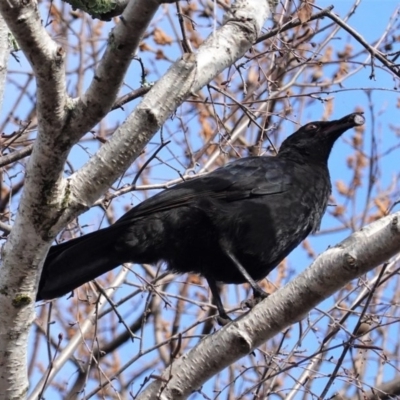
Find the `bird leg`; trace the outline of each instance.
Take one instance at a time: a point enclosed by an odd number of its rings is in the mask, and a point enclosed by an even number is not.
[[[231,319],[227,314],[224,308],[220,297],[219,290],[217,286],[216,281],[212,278],[208,276],[205,276],[212,294],[213,303],[217,308],[219,314],[217,317],[217,321],[220,326],[224,326],[229,323]]]
[[[229,258],[232,260],[235,266],[252,288],[253,290],[253,294],[254,298],[252,300],[248,300],[244,303],[247,307],[251,308],[267,297],[268,297],[268,293],[265,292],[254,280],[233,253],[228,249],[225,246],[224,249]]]

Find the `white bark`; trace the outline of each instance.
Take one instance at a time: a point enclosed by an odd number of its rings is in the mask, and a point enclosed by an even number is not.
[[[59,47],[48,35],[42,25],[35,2],[21,2],[9,0],[0,3],[0,10],[9,27],[32,66],[37,80],[37,105],[39,125],[39,133],[26,175],[26,183],[15,224],[2,252],[2,267],[0,271],[0,360],[0,399],[20,399],[25,397],[28,387],[26,368],[28,333],[34,316],[34,302],[38,267],[47,250],[48,230],[52,223],[48,218],[51,207],[51,192],[47,183],[55,181],[63,168],[49,168],[54,161],[57,167],[57,156],[62,152],[54,143],[51,133],[61,129],[65,113],[66,101],[63,54]]]
[[[4,18],[0,15],[0,112],[2,109],[4,91],[7,74],[7,67],[10,54],[9,37],[8,39],[9,30],[5,22]]]
[[[3,265],[0,272],[0,399],[19,399],[24,397],[28,387],[26,372],[27,337],[34,313],[33,306],[38,269],[52,238],[70,220],[92,204],[128,167],[164,122],[179,105],[243,55],[255,41],[270,11],[268,1],[252,0],[238,0],[234,3],[221,28],[212,33],[195,54],[190,54],[177,61],[144,98],[142,102],[94,157],[79,171],[67,180],[61,178],[65,160],[72,145],[105,116],[113,104],[131,59],[145,30],[159,6],[159,0],[131,0],[123,14],[123,21],[112,30],[106,51],[98,66],[88,90],[82,98],[72,99],[66,94],[63,49],[49,37],[42,25],[35,1],[3,0],[0,4],[0,11],[31,64],[37,80],[39,134],[28,166],[25,188],[16,221],[2,255]],[[161,399],[183,399],[222,369],[244,356],[289,325],[302,318],[304,314],[348,282],[378,265],[400,251],[399,212],[375,222],[319,257],[312,266],[279,291],[273,294],[250,312],[204,340],[195,348],[171,365],[161,380],[155,381],[140,395],[140,399],[154,398],[159,393]],[[51,374],[50,380],[71,354],[77,341],[77,336],[65,351]],[[31,396],[36,397],[41,389],[39,385]],[[92,324],[89,320],[83,327],[83,331]],[[2,32],[0,25],[0,46]]]
[[[236,0],[223,26],[202,45],[197,55],[186,56],[171,67],[168,74],[156,85],[108,143],[75,175],[67,181],[61,178],[66,158],[73,144],[104,117],[112,106],[132,57],[145,30],[159,6],[159,0],[142,0],[130,1],[123,14],[121,22],[111,32],[107,49],[97,68],[92,82],[84,96],[79,99],[70,99],[65,90],[64,49],[50,38],[43,26],[36,1],[5,0],[0,2],[0,11],[31,65],[37,81],[37,112],[39,125],[38,134],[27,169],[24,189],[14,226],[2,253],[3,264],[0,273],[0,360],[0,399],[23,398],[28,388],[26,372],[27,338],[34,314],[33,306],[40,265],[53,238],[63,226],[93,203],[134,160],[154,134],[170,115],[191,93],[198,90],[239,58],[251,47],[270,12],[268,2],[256,0]],[[181,73],[188,78],[171,96],[171,88],[177,86],[176,77]]]
[[[251,0],[238,0],[232,7],[230,14],[225,17],[225,24],[209,37],[200,47],[196,54],[186,55],[176,62],[144,98],[138,106],[121,126],[116,131],[113,136],[86,165],[71,178],[68,184],[72,193],[72,201],[76,202],[64,216],[61,225],[76,215],[77,210],[90,205],[125,171],[138,156],[148,142],[177,107],[193,93],[197,92],[222,71],[239,59],[248,51],[260,33],[264,23],[270,14],[270,9],[267,1]]]
[[[137,0],[129,2],[121,17],[123,22],[118,23],[110,33],[107,48],[99,64],[96,69],[95,75],[85,95],[76,102],[73,107],[73,118],[70,123],[69,128],[69,133],[74,141],[78,140],[104,117],[113,105],[126,72],[129,65],[138,48],[139,44],[146,29],[161,3],[157,0]]]
[[[171,365],[164,373],[160,379],[153,382],[136,398],[140,400],[152,399],[171,400],[180,400],[186,398],[214,375],[252,351],[287,327],[303,318],[305,314],[353,279],[358,277],[386,261],[400,251],[400,211],[372,223],[337,245],[327,250],[316,259],[313,264],[284,287],[253,308],[249,313],[239,318],[214,334],[206,337],[194,348]]]

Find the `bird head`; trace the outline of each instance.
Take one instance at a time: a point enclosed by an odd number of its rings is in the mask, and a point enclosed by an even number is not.
[[[304,159],[325,163],[327,162],[332,148],[336,140],[346,131],[351,128],[364,124],[365,120],[361,112],[357,112],[346,116],[338,120],[330,121],[318,121],[309,123],[303,126],[297,131],[288,137],[282,144],[278,153],[278,157],[290,158],[299,160]]]

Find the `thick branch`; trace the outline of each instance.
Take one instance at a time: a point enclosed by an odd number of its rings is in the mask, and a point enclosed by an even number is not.
[[[38,118],[42,132],[56,131],[62,127],[65,115],[65,108],[67,99],[66,95],[64,61],[64,49],[54,41],[49,35],[43,26],[41,17],[39,13],[36,1],[31,1],[23,2],[16,0],[0,1],[0,11],[14,36],[24,53],[32,68],[36,78],[37,88],[37,106]]]
[[[185,56],[174,64],[159,82],[154,86],[128,118],[117,130],[113,136],[85,166],[70,179],[70,187],[76,202],[64,216],[58,228],[94,202],[129,166],[136,159],[148,142],[177,107],[193,93],[199,90],[226,68],[242,57],[251,47],[270,13],[268,3],[255,0],[246,1],[237,0],[232,7],[230,13],[226,15],[224,25],[211,35],[200,47],[196,55]]]
[[[365,397],[366,400],[387,400],[392,399],[400,395],[400,381],[399,376],[395,378],[382,384],[375,388],[369,393]]]
[[[70,191],[66,181],[61,179],[66,159],[71,146],[110,110],[135,50],[144,31],[159,6],[159,2],[155,0],[143,0],[131,1],[124,14],[125,19],[113,31],[105,54],[97,69],[94,79],[83,99],[73,101],[67,97],[65,86],[64,53],[62,48],[51,39],[44,28],[34,0],[26,1],[8,0],[0,2],[0,11],[31,65],[36,77],[37,95],[38,134],[27,169],[24,189],[15,223],[2,252],[3,265],[0,271],[0,326],[8,328],[0,332],[0,357],[3,361],[0,366],[0,399],[23,398],[28,388],[25,365],[29,328],[34,315],[33,306],[38,276],[38,269],[56,232],[51,230],[69,204]]]
[[[104,117],[113,105],[127,70],[145,31],[157,10],[159,6],[159,0],[135,0],[129,2],[122,15],[121,20],[113,29],[110,33],[106,50],[101,60],[96,69],[94,77],[87,91],[82,98],[78,100],[73,109],[73,117],[69,126],[68,133],[74,141],[78,140]]]
[[[270,296],[247,314],[231,323],[216,333],[205,338],[186,355],[175,362],[168,368],[160,379],[153,382],[137,398],[141,400],[159,398],[165,400],[187,398],[194,389],[198,388],[213,376],[228,366],[249,353],[290,325],[298,321],[313,308],[349,282],[381,264],[400,251],[400,212],[381,219],[365,227],[334,247],[329,249],[318,257],[313,264],[283,288]]]
[[[4,88],[6,80],[7,72],[7,68],[10,51],[9,40],[8,36],[9,32],[8,28],[4,19],[0,13],[0,110],[1,112],[3,102]]]

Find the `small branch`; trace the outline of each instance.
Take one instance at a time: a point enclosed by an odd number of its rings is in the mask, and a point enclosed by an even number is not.
[[[11,233],[12,228],[11,226],[4,223],[0,221],[0,230],[4,232],[6,236],[7,235],[10,233]]]
[[[183,18],[182,10],[180,5],[178,1],[176,4],[177,12],[178,19],[182,34],[182,38],[181,42],[183,50],[186,53],[192,53],[193,51],[190,42],[187,37],[185,26]]]
[[[339,370],[344,362],[345,357],[347,353],[354,344],[354,342],[358,336],[358,331],[362,323],[367,309],[377,288],[378,287],[385,272],[386,266],[384,265],[379,273],[378,277],[369,293],[366,301],[363,307],[362,311],[354,328],[351,336],[348,341],[345,345],[332,373],[330,375],[329,379],[322,392],[320,396],[321,399],[325,398],[330,388],[334,382],[338,375]]]
[[[382,62],[387,68],[397,76],[400,77],[400,71],[398,67],[391,62],[385,57],[384,57],[382,53],[370,45],[368,43],[358,32],[353,29],[341,19],[336,15],[330,11],[326,11],[326,16],[331,19],[351,35],[361,44],[368,50],[371,56],[372,60],[375,58]],[[370,77],[371,79],[373,76],[373,72]]]
[[[81,324],[79,329],[72,338],[70,338],[67,345],[61,351],[58,357],[53,361],[52,368],[47,375],[43,376],[29,395],[28,400],[37,400],[45,384],[50,384],[63,365],[67,362],[82,342],[82,337],[87,332],[91,330],[96,323],[99,314],[104,306],[109,303],[102,295],[96,306],[88,315],[85,321]],[[115,287],[117,287],[122,284],[129,270],[126,268],[122,268],[114,281]],[[105,292],[109,297],[115,292],[114,287],[105,290]]]
[[[312,15],[308,21],[304,22],[303,22],[298,18],[288,22],[285,24],[279,27],[275,28],[271,30],[267,33],[258,37],[255,43],[259,43],[265,40],[275,36],[279,33],[284,32],[288,30],[314,20],[323,18],[324,16],[328,16],[330,12],[334,7],[333,5],[324,9],[319,12]]]
[[[170,143],[170,141],[166,141],[168,142],[162,142],[161,144],[156,150],[143,165],[139,170],[136,175],[132,182],[131,186],[135,187],[138,180],[141,174],[147,166],[157,155],[162,149]]]
[[[162,391],[163,399],[182,399],[189,395],[193,389],[201,386],[210,378],[234,362],[245,356],[286,328],[301,319],[318,304],[326,299],[350,281],[357,278],[386,261],[400,251],[400,211],[372,223],[323,253],[310,266],[285,286],[254,307],[249,313],[237,319],[212,335],[205,338],[184,357],[177,360],[167,369],[159,380],[155,380],[138,396],[138,400],[155,398]],[[217,362],[210,365],[210,350]],[[173,371],[172,378],[169,374]]]
[[[238,0],[234,13],[229,14],[224,23],[216,32],[211,34],[199,48],[196,54],[186,54],[174,64],[170,68],[167,72],[153,87],[123,124],[116,131],[111,139],[104,145],[100,149],[79,172],[73,175],[70,180],[70,186],[75,198],[79,200],[74,209],[70,209],[59,221],[60,227],[77,214],[82,208],[90,205],[99,198],[104,191],[115,181],[138,156],[148,142],[169,117],[183,101],[206,85],[217,75],[244,55],[252,46],[270,12],[268,4],[263,2],[261,8],[259,0],[252,0],[245,2]],[[104,71],[108,78],[110,71]],[[102,87],[100,97],[104,96]],[[109,96],[109,92],[105,91],[104,95]],[[94,102],[98,101],[93,97]]]
[[[110,305],[113,310],[113,312],[117,315],[118,319],[118,323],[120,323],[124,326],[127,333],[129,334],[132,341],[135,339],[141,339],[131,331],[129,327],[126,323],[125,320],[118,310],[114,303],[110,297],[104,289],[95,281],[94,282],[94,283],[97,289],[100,293],[107,301]],[[97,314],[98,316],[98,312],[96,312]]]
[[[28,156],[32,153],[33,145],[33,144],[27,146],[20,150],[12,152],[4,156],[0,157],[0,167],[3,167],[8,165],[14,162],[24,158]]]
[[[151,90],[151,86],[147,86],[149,87],[141,87],[137,89],[132,91],[116,100],[114,104],[111,109],[114,110],[119,108],[123,108],[123,104],[124,105],[131,101],[135,99],[143,96]]]
[[[397,377],[376,387],[369,393],[363,396],[365,400],[387,400],[392,399],[400,395],[400,380],[398,376]]]
[[[90,205],[120,176],[137,157],[154,134],[168,117],[175,111],[177,107],[189,93],[194,81],[196,72],[195,54],[186,54],[159,80],[127,119],[115,132],[110,140],[105,143],[95,155],[75,174],[71,176],[70,181],[71,188],[79,202],[77,206]],[[69,212],[77,212],[70,208]],[[65,215],[68,220],[71,216]],[[93,186],[93,182],[98,183]],[[98,179],[101,175],[102,179]]]
[[[105,52],[95,71],[94,77],[86,93],[73,105],[74,113],[68,131],[69,135],[76,141],[81,137],[102,119],[107,113],[112,108],[126,72],[138,48],[140,42],[150,22],[157,11],[160,3],[156,0],[138,0],[129,2],[122,15],[120,23],[113,28],[109,35],[108,44]]]

